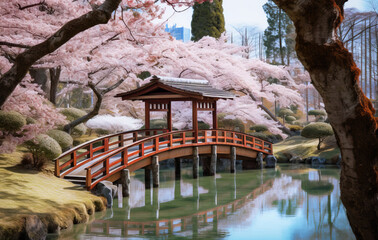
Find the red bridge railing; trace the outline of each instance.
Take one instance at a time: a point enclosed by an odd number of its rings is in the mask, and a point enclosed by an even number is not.
[[[273,154],[272,143],[263,140],[247,134],[226,130],[199,130],[197,137],[194,130],[170,132],[152,136],[135,142],[126,146],[121,147],[104,156],[86,168],[86,186],[89,191],[99,182],[106,179],[112,175],[145,158],[159,153],[177,148],[192,146],[211,145],[221,145],[238,146],[258,151],[267,154]]]
[[[55,162],[55,175],[58,177],[63,177],[76,169],[81,166],[89,162],[99,158],[117,149],[133,142],[135,142],[148,136],[152,136],[161,133],[168,132],[168,129],[150,129],[146,130],[136,130],[113,134],[101,137],[87,142],[70,149],[62,154],[54,160]]]

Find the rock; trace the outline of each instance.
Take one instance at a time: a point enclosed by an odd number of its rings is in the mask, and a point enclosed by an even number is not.
[[[264,160],[266,164],[265,167],[268,168],[275,168],[277,161],[277,160],[273,155],[270,155],[266,156]]]
[[[108,181],[101,181],[101,182],[97,184],[93,191],[94,194],[100,196],[104,196],[107,200],[107,208],[111,208],[113,204],[113,199],[117,194],[117,186],[113,185],[112,182]]]
[[[263,157],[263,153],[259,152],[257,156],[256,161],[261,168],[263,167],[263,159],[264,161]]]
[[[317,166],[325,164],[326,160],[327,159],[316,156],[311,156],[313,157],[309,157],[310,161],[311,161],[311,165],[316,167]]]
[[[294,163],[303,163],[304,162],[302,158],[298,156],[293,156],[289,161],[289,162]]]
[[[43,223],[38,216],[34,215],[32,215],[25,218],[25,225],[26,239],[35,240],[46,239],[47,235],[47,228]]]

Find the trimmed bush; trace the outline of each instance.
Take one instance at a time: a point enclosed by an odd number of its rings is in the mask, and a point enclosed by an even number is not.
[[[198,129],[205,130],[210,129],[210,125],[202,121],[198,121]]]
[[[310,110],[308,113],[308,115],[319,116],[325,116],[327,115],[325,111],[320,109],[316,109],[314,110]]]
[[[281,108],[279,111],[278,116],[283,117],[290,116],[294,115],[294,112],[292,110],[285,108]]]
[[[295,131],[293,132],[300,131],[304,128],[298,125],[290,125],[288,126],[290,130],[291,131]]]
[[[301,136],[308,138],[317,138],[319,139],[319,143],[318,144],[317,149],[320,150],[320,144],[324,141],[325,137],[330,136],[334,134],[333,130],[330,124],[319,122],[317,123],[313,123],[308,125],[304,128],[303,129],[301,133]]]
[[[71,122],[77,119],[86,115],[87,113],[85,111],[75,108],[63,108],[65,109],[61,109],[60,112],[62,114],[65,116],[66,116],[67,120]]]
[[[59,156],[62,152],[62,150],[60,146],[57,141],[45,134],[40,134],[33,140],[32,140],[25,142],[26,147],[28,148],[32,155],[32,165],[33,167],[38,169],[42,168],[43,164],[49,160],[52,160]],[[25,157],[23,161],[25,165],[29,161],[29,157]]]
[[[291,123],[295,121],[297,119],[293,116],[286,116],[285,119],[288,123]]]
[[[218,117],[218,127],[220,128],[232,130],[234,131],[245,132],[245,128],[244,124],[242,120],[238,118],[226,118],[226,115],[224,114],[219,114]]]
[[[19,113],[15,111],[4,111],[0,110],[0,130],[2,130],[8,132],[15,132],[21,130],[22,127],[27,123],[25,118]]]
[[[26,119],[26,124],[29,124],[27,125],[31,124],[35,124],[36,122],[36,120],[34,118],[28,117]]]
[[[270,141],[268,135],[260,132],[253,132],[255,133],[251,133],[249,134],[255,137],[259,138],[265,141]]]
[[[265,125],[259,124],[257,124],[255,125],[251,127],[250,126],[250,130],[257,132],[263,132],[268,131],[268,127]]]
[[[76,126],[72,129],[72,135],[80,136],[85,134],[87,130],[87,128],[84,123],[82,123]]]
[[[55,140],[56,140],[61,147],[62,149],[66,149],[72,146],[73,144],[73,138],[67,133],[63,131],[59,130],[49,130],[46,134]]]

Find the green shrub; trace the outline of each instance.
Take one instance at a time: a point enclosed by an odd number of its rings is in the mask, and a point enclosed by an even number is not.
[[[79,136],[84,135],[86,133],[87,129],[86,125],[83,123],[80,124],[76,126],[72,129],[72,135]]]
[[[317,123],[313,123],[308,125],[304,128],[303,129],[301,133],[301,136],[308,138],[317,138],[319,139],[319,143],[318,144],[317,149],[320,150],[320,144],[324,141],[325,137],[330,136],[334,134],[333,130],[330,124],[319,122]]]
[[[67,120],[71,122],[77,119],[86,115],[87,113],[85,111],[75,108],[63,108],[65,109],[61,109],[60,112],[62,114],[65,116],[66,116]]]
[[[291,123],[295,121],[297,119],[293,116],[286,116],[285,119],[288,123]]]
[[[278,116],[283,117],[290,116],[294,115],[294,112],[292,110],[285,108],[281,108],[279,111]]]
[[[227,129],[240,132],[245,132],[245,128],[244,124],[242,120],[238,118],[233,119],[225,118],[226,116],[226,114],[222,113],[218,115],[218,127],[223,129]]]
[[[32,153],[34,162],[36,162],[40,161],[44,158],[46,158],[50,160],[54,159],[59,156],[62,152],[62,150],[60,146],[57,141],[47,135],[43,134],[40,134],[33,140],[28,141],[25,143],[30,152]]]
[[[260,132],[254,132],[249,134],[255,137],[259,138],[265,141],[270,141],[270,140],[267,134]]]
[[[26,119],[19,113],[15,111],[4,111],[0,110],[0,130],[2,130],[8,132],[15,132],[21,130],[21,129],[25,124],[26,126]]]
[[[101,136],[107,135],[110,134],[110,131],[102,129],[95,129],[95,133]]]
[[[34,118],[28,117],[26,119],[26,124],[35,124],[36,122],[36,120]]]
[[[304,122],[299,121],[295,121],[291,124],[296,125],[303,127],[305,124]]]
[[[198,121],[198,129],[205,130],[210,129],[210,125],[202,121]]]
[[[288,126],[290,130],[291,131],[295,131],[293,132],[300,131],[304,128],[298,125],[290,125]]]
[[[73,138],[67,133],[63,131],[59,130],[49,130],[46,134],[55,140],[56,140],[61,147],[62,149],[66,149],[72,146],[73,144]]]
[[[316,109],[314,110],[310,110],[308,113],[308,115],[319,116],[325,116],[327,115],[325,111],[320,109]]]
[[[251,127],[250,126],[250,130],[257,132],[263,132],[268,131],[268,127],[265,125],[259,124],[257,124],[255,125]]]

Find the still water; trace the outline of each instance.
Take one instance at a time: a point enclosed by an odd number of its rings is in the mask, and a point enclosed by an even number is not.
[[[345,211],[340,199],[339,180],[339,169],[335,168],[314,169],[307,166],[280,165],[274,169],[239,171],[235,174],[227,173],[219,173],[212,177],[191,178],[192,173],[190,168],[182,169],[181,180],[175,180],[175,170],[161,170],[160,175],[160,188],[145,190],[143,171],[137,171],[131,180],[131,197],[114,201],[113,208],[101,213],[97,213],[89,223],[76,225],[72,230],[63,232],[59,238],[66,239],[242,239],[355,239],[346,217]]]

